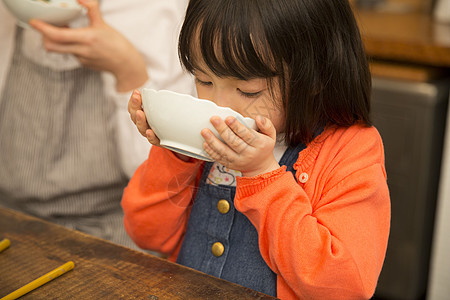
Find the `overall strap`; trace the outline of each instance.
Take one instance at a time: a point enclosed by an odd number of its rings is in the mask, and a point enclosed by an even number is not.
[[[302,143],[298,143],[295,147],[290,146],[287,148],[279,162],[280,165],[284,165],[287,167],[286,171],[291,171],[295,178],[295,171],[293,167],[298,158],[300,152],[306,149],[306,145]],[[315,131],[314,138],[321,134],[323,131],[325,126],[321,126]]]
[[[302,142],[295,147],[288,147],[280,160],[279,165],[284,165],[288,168],[285,170],[292,172],[295,178],[295,171],[293,167],[293,166],[297,160],[300,152],[306,148],[306,147]]]
[[[235,209],[233,203],[236,187],[230,186],[209,184],[207,179],[214,163],[206,163],[190,215],[184,240],[177,259],[178,263],[250,288],[276,297],[276,290],[277,275],[267,266],[260,253],[258,243],[258,233],[247,217]],[[299,152],[304,149],[305,145],[287,148],[280,161],[280,165],[286,165],[289,171],[294,172],[293,166],[297,160]],[[219,209],[219,203],[226,204],[229,208],[225,211]],[[220,253],[215,252],[215,247],[219,245]]]

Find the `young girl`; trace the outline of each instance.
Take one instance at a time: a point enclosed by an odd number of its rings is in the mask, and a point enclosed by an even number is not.
[[[371,80],[359,32],[347,0],[191,0],[179,39],[179,51],[183,66],[195,76],[198,96],[256,119],[257,131],[247,128],[231,117],[224,119],[212,117],[211,122],[224,139],[223,143],[205,128],[201,133],[205,140],[204,149],[216,162],[208,163],[180,155],[159,147],[153,147],[146,162],[141,165],[125,190],[122,203],[127,232],[140,247],[165,253],[174,261],[207,273],[283,299],[369,299],[374,292],[387,247],[390,219],[390,203],[385,171],[383,145],[377,130],[369,124],[369,110]],[[140,132],[155,146],[159,144],[158,138],[148,126],[142,110],[140,92],[134,91],[129,103],[129,111]]]

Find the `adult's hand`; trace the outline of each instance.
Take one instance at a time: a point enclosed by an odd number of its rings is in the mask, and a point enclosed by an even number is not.
[[[75,28],[57,27],[38,20],[30,20],[30,25],[43,34],[44,47],[49,51],[60,53],[67,53],[72,54],[77,57],[81,64],[92,69],[111,72],[115,77],[117,82],[116,87],[118,92],[127,92],[144,84],[148,79],[148,75],[144,58],[141,54],[128,40],[128,39],[104,21],[100,11],[99,4],[96,0],[78,0],[79,3],[87,9],[87,13],[90,23],[89,27],[79,28]]]

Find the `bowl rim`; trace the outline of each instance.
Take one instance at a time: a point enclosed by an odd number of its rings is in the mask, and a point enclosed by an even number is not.
[[[46,8],[50,7],[55,8],[59,10],[81,10],[84,8],[76,1],[70,1],[69,6],[66,7],[57,5],[57,4],[52,1],[48,2],[37,0],[21,0],[22,1],[30,3],[34,3],[32,5],[38,6],[42,8]],[[4,2],[10,2],[20,1],[20,0],[1,0]]]
[[[158,90],[151,88],[143,88],[142,91],[143,91],[142,98],[144,93],[148,92],[158,94],[158,93],[165,94],[170,94],[183,97],[188,98],[192,101],[199,102],[203,105],[211,106],[214,109],[224,110],[225,112],[229,112],[233,114],[237,114],[238,118],[241,118],[245,120],[251,120],[255,121],[254,119],[249,117],[245,117],[240,113],[230,108],[231,107],[221,106],[217,105],[216,103],[210,100],[198,98],[188,94],[179,93],[174,91],[164,89]],[[142,106],[143,108],[143,104],[142,102]],[[142,100],[143,102],[143,97]]]

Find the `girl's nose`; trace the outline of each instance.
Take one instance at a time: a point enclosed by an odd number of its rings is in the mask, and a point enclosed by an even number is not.
[[[230,97],[229,93],[220,91],[215,91],[217,92],[213,93],[213,98],[215,99],[210,99],[219,106],[226,107],[230,107],[230,109],[232,105],[232,101],[230,101]]]

